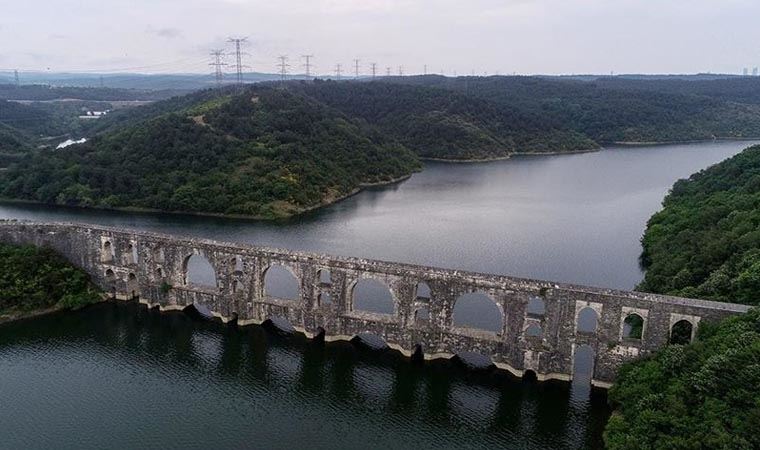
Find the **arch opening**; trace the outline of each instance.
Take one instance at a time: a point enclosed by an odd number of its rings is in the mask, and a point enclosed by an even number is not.
[[[429,300],[431,297],[431,291],[429,285],[425,282],[418,282],[415,289],[416,294],[416,298]]]
[[[184,265],[184,284],[215,288],[217,287],[217,283],[215,270],[207,258],[202,255],[194,254],[186,258]]]
[[[134,298],[138,296],[137,292],[139,288],[137,280],[137,277],[135,273],[129,272],[127,279],[127,291],[130,296]]]
[[[327,269],[319,269],[318,272],[318,279],[320,284],[326,285],[330,285],[332,284],[332,280],[330,271]]]
[[[240,256],[236,256],[230,260],[230,265],[233,272],[233,273],[237,273],[239,274],[243,272],[244,268],[243,261],[241,257]]]
[[[528,327],[525,332],[525,336],[533,338],[538,338],[542,337],[543,331],[542,332],[542,328],[539,324],[533,323],[528,326]]]
[[[452,322],[454,326],[474,328],[501,334],[503,329],[503,315],[500,309],[491,297],[480,291],[465,294],[459,297],[454,304]]]
[[[357,311],[385,314],[393,314],[395,310],[393,295],[388,287],[383,283],[378,280],[370,278],[362,278],[355,283],[352,292],[352,310]]]
[[[156,267],[155,272],[156,278],[160,280],[163,280],[164,276],[164,273],[162,268],[160,267]]]
[[[114,253],[113,246],[111,242],[107,240],[103,243],[101,251],[101,262],[113,262]]]
[[[531,296],[528,301],[527,310],[527,314],[535,316],[541,316],[545,315],[545,301],[540,297],[535,296]]]
[[[593,377],[594,367],[594,361],[595,355],[592,347],[586,344],[575,346],[573,358],[573,384],[590,385]]]
[[[138,263],[138,253],[137,246],[134,244],[130,242],[128,245],[127,252],[127,264],[129,265],[133,265]]]
[[[113,270],[109,269],[108,268],[105,272],[105,276],[107,280],[111,281],[115,278],[115,274]]]
[[[685,319],[683,319],[678,321],[672,326],[669,340],[670,344],[682,345],[686,345],[692,342],[693,332],[694,329],[692,323]]]
[[[282,265],[276,264],[270,266],[266,271],[264,278],[264,294],[266,297],[297,301],[300,300],[300,286],[298,280],[288,268]]]
[[[239,294],[243,292],[243,285],[238,280],[234,280],[232,283],[232,293],[235,294]]]
[[[635,313],[630,313],[632,314],[627,315],[623,322],[623,338],[627,339],[631,339],[638,340],[642,339],[643,334],[644,320],[640,315]]]
[[[576,328],[577,332],[584,333],[595,333],[597,329],[598,323],[598,316],[596,312],[593,308],[589,307],[584,307],[579,311],[576,324]]]
[[[295,333],[296,330],[289,320],[285,317],[279,316],[271,316],[265,321],[263,325],[267,328],[271,329],[277,333],[282,334],[289,335]]]

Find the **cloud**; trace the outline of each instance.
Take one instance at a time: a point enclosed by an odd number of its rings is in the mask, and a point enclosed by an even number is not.
[[[146,29],[147,32],[163,38],[169,39],[173,39],[182,36],[182,31],[176,28],[167,27],[161,28],[155,28],[149,25]]]

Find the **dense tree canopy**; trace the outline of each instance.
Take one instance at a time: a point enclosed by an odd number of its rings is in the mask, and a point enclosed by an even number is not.
[[[745,315],[731,318],[719,323],[700,327],[697,342],[685,346],[672,345],[648,358],[624,366],[609,394],[610,403],[616,408],[606,428],[604,435],[606,445],[612,450],[685,449],[760,449],[760,329],[760,311],[756,308]]]
[[[754,146],[731,158],[676,183],[663,203],[664,208],[650,219],[642,241],[644,249],[641,260],[647,274],[638,289],[646,291],[756,305],[760,303],[760,146]]]
[[[506,156],[513,153],[532,153],[578,151],[598,148],[595,142],[576,132],[560,127],[533,114],[523,112],[510,106],[435,88],[378,82],[328,82],[298,83],[298,87],[309,95],[353,117],[357,117],[377,127],[423,157],[447,159],[480,159]]]
[[[739,137],[760,137],[760,107],[753,101],[739,102],[747,88],[745,84],[739,83],[726,84],[724,80],[698,81],[685,81],[681,83],[701,83],[696,85],[666,84],[658,80],[635,80],[615,79],[611,83],[604,80],[590,81],[536,77],[468,77],[450,78],[438,76],[394,77],[388,81],[427,86],[434,86],[459,92],[497,104],[510,106],[525,114],[532,114],[560,129],[573,130],[601,144],[617,142],[660,142]]]
[[[0,313],[31,311],[55,306],[70,307],[80,306],[97,301],[100,297],[100,293],[90,281],[86,273],[74,267],[53,250],[31,246],[19,246],[0,243]]]
[[[176,211],[233,214],[270,218],[288,216],[350,193],[362,184],[388,181],[409,174],[420,166],[414,154],[370,128],[361,126],[343,115],[305,96],[266,86],[247,88],[241,93],[205,92],[197,95],[196,101],[183,103],[177,108],[176,101],[150,109],[146,118],[130,117],[126,126],[117,126],[87,143],[55,151],[33,152],[3,173],[0,182],[3,196],[52,203],[91,207],[133,207]]]

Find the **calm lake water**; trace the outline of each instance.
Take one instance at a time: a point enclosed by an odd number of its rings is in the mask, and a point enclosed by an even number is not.
[[[0,419],[3,447],[16,448],[177,448],[242,447],[295,448],[418,447],[593,448],[601,446],[601,431],[609,413],[603,393],[590,394],[587,385],[555,383],[525,383],[501,373],[475,374],[448,362],[416,366],[392,353],[377,354],[345,344],[316,347],[301,337],[281,338],[255,327],[237,330],[193,319],[181,313],[161,314],[133,305],[102,304],[82,311],[0,326]],[[427,163],[425,170],[402,184],[368,190],[330,207],[298,219],[278,224],[172,215],[98,212],[36,206],[1,205],[0,217],[88,222],[342,255],[366,257],[626,289],[630,289],[643,277],[638,265],[639,240],[646,223],[674,181],[731,156],[752,143],[744,141],[634,148],[613,148],[594,153],[543,157],[521,157],[499,162],[471,164]]]

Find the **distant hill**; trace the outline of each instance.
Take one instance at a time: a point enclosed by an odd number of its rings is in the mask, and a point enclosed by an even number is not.
[[[598,148],[597,144],[579,133],[560,127],[536,114],[526,113],[511,106],[440,89],[380,82],[350,82],[318,81],[311,83],[290,83],[293,87],[320,101],[345,113],[378,127],[382,132],[392,137],[423,157],[443,159],[483,159],[503,157],[516,153],[534,153],[583,151]]]
[[[60,87],[38,84],[17,85],[13,84],[0,84],[0,99],[13,100],[47,101],[54,100],[73,99],[95,101],[152,101],[165,99],[174,96],[187,94],[191,90],[174,88],[157,90],[149,89],[136,89],[66,86]]]
[[[227,214],[266,218],[286,217],[336,200],[355,191],[366,183],[386,182],[409,175],[419,168],[417,157],[406,148],[376,131],[306,96],[268,86],[254,86],[242,90],[206,91],[134,110],[123,123],[116,118],[89,142],[54,151],[33,151],[0,175],[0,187],[3,197],[85,207],[122,208],[141,208],[172,211]]]
[[[636,80],[619,79],[590,81],[534,77],[468,77],[450,78],[438,76],[418,76],[414,77],[390,77],[387,82],[437,87],[454,91],[502,105],[508,105],[525,114],[533,114],[541,117],[558,128],[576,131],[601,144],[620,142],[644,143],[698,140],[702,139],[760,137],[760,107],[751,101],[737,102],[745,88],[740,79],[698,81]],[[707,91],[718,92],[708,96]]]

